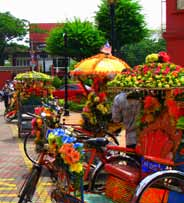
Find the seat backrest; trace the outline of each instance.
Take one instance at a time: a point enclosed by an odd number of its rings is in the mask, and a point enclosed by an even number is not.
[[[141,154],[142,155],[146,155],[153,156],[158,158],[162,158],[166,159],[173,160],[177,149],[181,140],[181,134],[176,132],[175,124],[171,118],[170,118],[169,114],[166,110],[157,118],[155,122],[150,124],[140,132],[136,148],[137,153]]]

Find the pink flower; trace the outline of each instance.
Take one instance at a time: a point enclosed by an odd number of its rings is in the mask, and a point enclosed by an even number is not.
[[[83,112],[87,112],[86,113],[90,112],[90,108],[89,110],[88,106],[84,106],[83,108]]]
[[[165,75],[169,73],[170,72],[170,68],[167,66],[163,72],[164,75],[165,73]]]
[[[161,68],[162,67],[158,66],[155,71],[155,74],[159,74],[161,70]]]

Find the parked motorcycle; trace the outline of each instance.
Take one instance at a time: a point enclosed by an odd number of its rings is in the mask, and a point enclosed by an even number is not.
[[[12,120],[17,118],[17,114],[16,103],[13,97],[14,91],[14,86],[12,82],[11,81],[7,81],[6,83],[6,87],[3,88],[1,92],[0,90],[0,101],[4,101],[5,105],[5,109],[4,116],[5,121],[8,122],[12,121]]]

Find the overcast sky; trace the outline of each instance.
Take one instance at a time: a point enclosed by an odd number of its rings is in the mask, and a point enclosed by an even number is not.
[[[17,18],[29,20],[32,23],[53,23],[62,22],[66,19],[72,19],[76,16],[83,20],[88,20],[92,21],[96,11],[98,10],[98,6],[101,0],[0,0],[0,12],[4,12],[8,11]],[[142,12],[145,16],[146,21],[150,29],[151,28],[161,28],[161,0],[139,0],[139,1],[143,8]]]

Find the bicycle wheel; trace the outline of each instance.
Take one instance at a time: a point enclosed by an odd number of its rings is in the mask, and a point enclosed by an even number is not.
[[[75,178],[70,176],[65,170],[60,169],[58,173],[58,177],[56,185],[56,187],[51,193],[51,200],[57,203],[83,203],[83,201],[79,197],[74,196],[81,191],[75,191],[74,187]]]
[[[35,144],[35,136],[34,136],[30,133],[29,133],[25,136],[24,141],[24,151],[27,157],[33,164],[37,164],[37,161],[41,151],[40,152],[41,148],[39,149],[38,145]]]
[[[108,172],[107,174],[104,169],[105,163],[99,162],[95,169],[94,170],[91,176],[91,177],[88,190],[93,192],[100,193],[104,192],[105,190],[105,184],[107,180],[108,176]],[[109,163],[117,166],[118,168],[118,165],[122,165],[123,164],[132,166],[136,167],[140,167],[140,165],[137,161],[130,157],[125,155],[113,155],[108,158],[107,159],[107,163]]]
[[[19,196],[19,199],[18,203],[26,203],[31,201],[34,195],[36,188],[37,184],[39,180],[42,169],[42,167],[38,165],[34,165],[29,176],[25,182],[22,188],[21,189]]]
[[[140,182],[134,195],[132,201],[132,203],[153,203],[158,202],[156,203],[175,202],[180,203],[184,202],[184,173],[179,171],[173,170],[169,170],[165,171],[160,171],[148,176]]]

